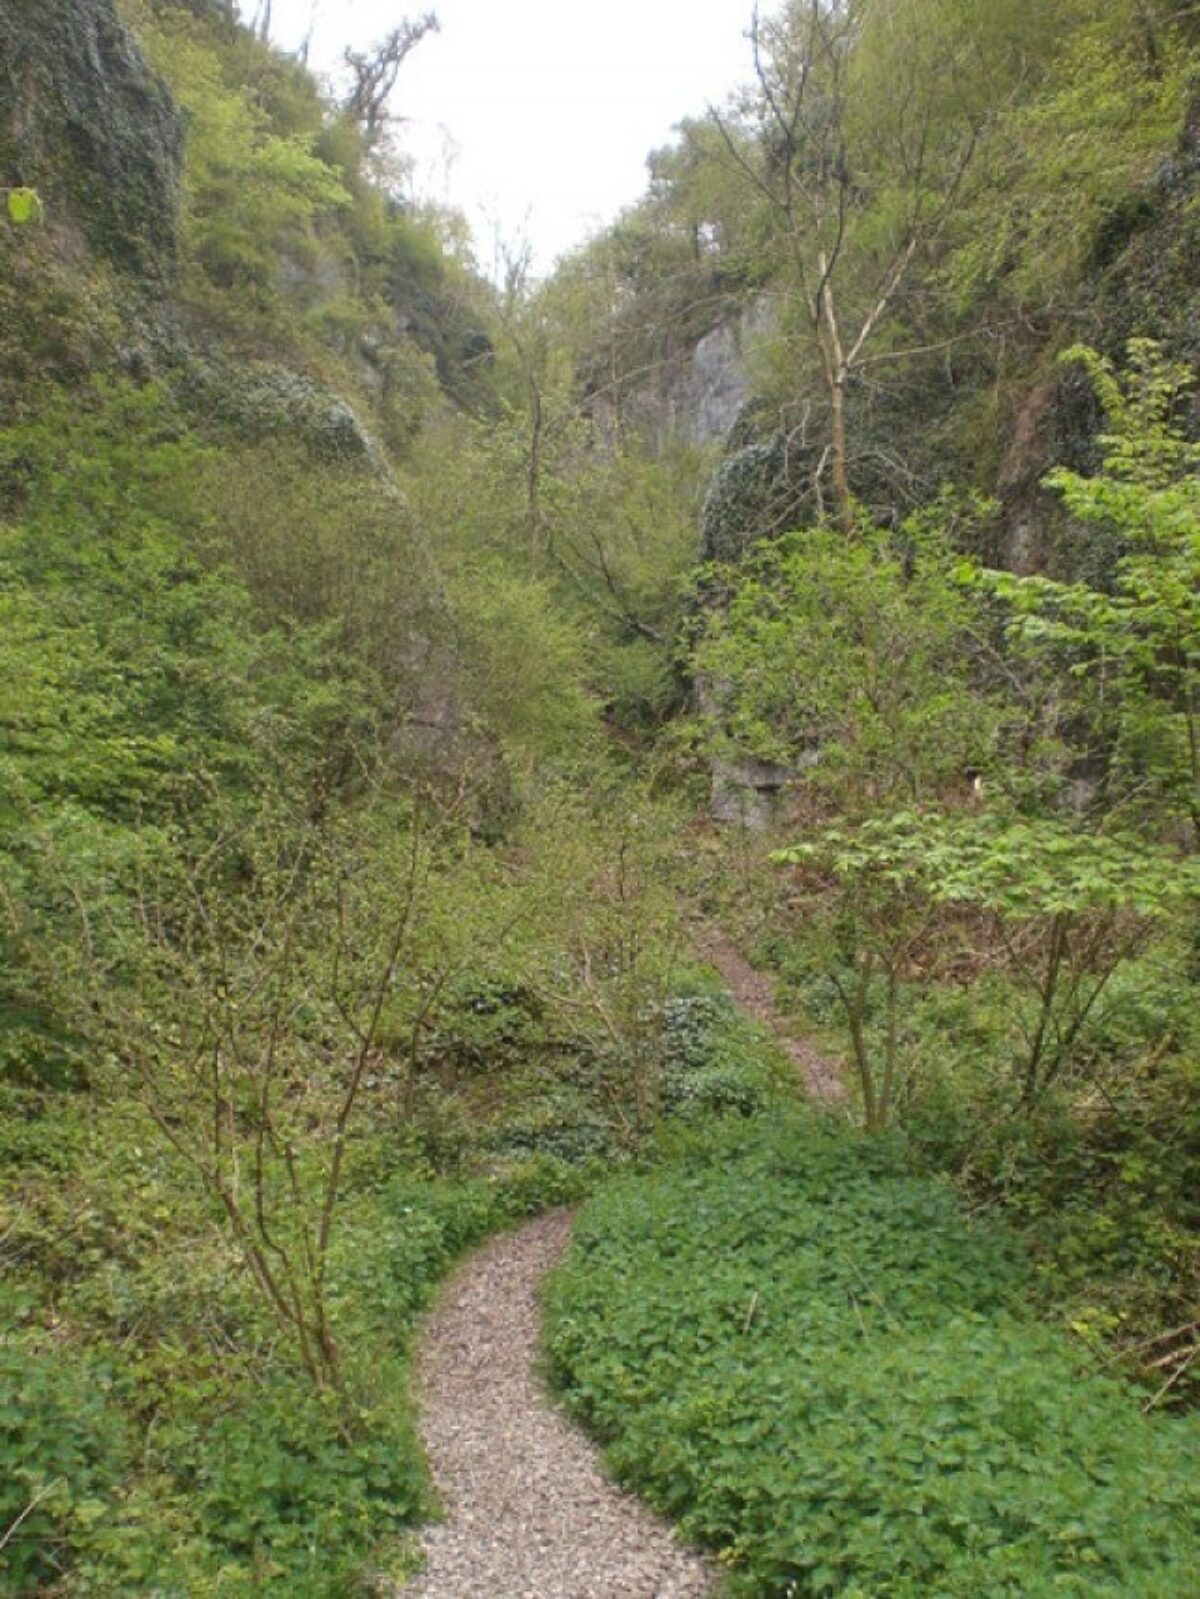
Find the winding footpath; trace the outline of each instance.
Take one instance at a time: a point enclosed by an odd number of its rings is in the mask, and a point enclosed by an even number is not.
[[[541,1284],[568,1246],[573,1217],[558,1210],[497,1238],[466,1261],[447,1285],[425,1327],[416,1373],[422,1437],[447,1518],[424,1533],[425,1570],[402,1589],[403,1599],[699,1599],[716,1594],[715,1575],[699,1557],[679,1544],[670,1527],[605,1476],[598,1450],[551,1405],[539,1377]],[[751,968],[720,928],[707,927],[696,939],[697,952],[719,970],[740,1008],[773,1032],[814,1097],[834,1101],[843,1091],[835,1066],[782,1022],[769,978]]]
[[[697,955],[717,970],[738,1007],[751,1019],[769,1031],[784,1054],[792,1061],[807,1092],[816,1100],[833,1104],[845,1099],[845,1088],[837,1064],[823,1054],[809,1039],[797,1034],[781,1014],[776,1002],[776,985],[771,977],[751,966],[734,943],[719,926],[707,924],[696,929],[693,942]]]
[[[426,1570],[403,1589],[404,1599],[696,1599],[715,1591],[705,1563],[678,1543],[669,1527],[604,1475],[598,1451],[550,1405],[537,1374],[540,1326],[539,1285],[567,1247],[573,1217],[562,1210],[538,1218],[480,1250],[452,1277],[427,1325],[417,1368],[422,1435],[448,1519],[425,1531]]]

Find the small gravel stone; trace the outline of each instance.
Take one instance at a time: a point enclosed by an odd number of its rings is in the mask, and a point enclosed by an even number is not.
[[[426,1327],[417,1368],[422,1434],[448,1519],[425,1533],[426,1570],[403,1588],[404,1599],[699,1599],[714,1592],[712,1577],[702,1560],[678,1543],[669,1527],[605,1477],[597,1450],[550,1405],[536,1373],[540,1324],[539,1286],[566,1247],[573,1221],[569,1213],[555,1211],[495,1240],[468,1260],[449,1283]]]

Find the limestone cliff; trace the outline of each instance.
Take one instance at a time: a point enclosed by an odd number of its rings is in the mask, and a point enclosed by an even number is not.
[[[45,227],[29,231],[0,230],[0,370],[17,383],[38,373],[76,378],[82,370],[107,368],[160,379],[195,416],[210,426],[230,425],[244,438],[283,435],[308,444],[318,455],[382,464],[369,430],[349,402],[300,370],[223,349],[220,340],[186,325],[178,301],[185,129],[183,116],[111,0],[11,0],[0,9],[0,186],[28,185],[38,190],[45,204]]]
[[[182,120],[161,80],[154,74],[109,0],[8,0],[0,17],[0,171],[4,184],[28,184],[42,191],[51,229],[61,233],[75,225],[90,249],[146,285],[169,282],[177,260],[179,195],[184,139]]]

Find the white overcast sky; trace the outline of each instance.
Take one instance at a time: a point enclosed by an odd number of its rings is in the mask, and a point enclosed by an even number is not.
[[[333,71],[345,46],[368,47],[406,16],[436,9],[442,31],[423,40],[404,65],[393,103],[410,122],[400,133],[402,147],[417,160],[414,188],[420,196],[455,206],[466,214],[475,232],[479,264],[490,270],[496,230],[511,245],[527,237],[539,271],[548,269],[556,255],[581,241],[643,193],[648,152],[668,141],[675,123],[725,99],[751,73],[747,32],[754,0],[316,0],[311,65],[318,73]],[[285,47],[294,47],[308,29],[315,0],[274,0],[274,38]],[[243,13],[253,14],[253,0],[243,0]]]

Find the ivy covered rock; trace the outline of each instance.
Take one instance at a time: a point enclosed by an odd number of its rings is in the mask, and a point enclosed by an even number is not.
[[[786,477],[787,458],[784,437],[777,433],[762,441],[746,445],[723,460],[710,485],[701,516],[702,556],[705,561],[737,561],[756,540],[781,530],[779,517],[790,499]]]
[[[25,0],[0,12],[0,182],[37,188],[52,223],[76,225],[95,253],[145,282],[158,283],[170,277],[176,261],[184,133],[182,119],[164,84],[152,70],[110,0]]]
[[[181,400],[192,410],[201,410],[209,420],[232,429],[244,441],[282,435],[321,458],[348,462],[361,461],[383,477],[389,470],[377,445],[352,407],[334,392],[295,370],[276,365],[236,363],[217,355],[190,357],[178,372],[176,384]]]

